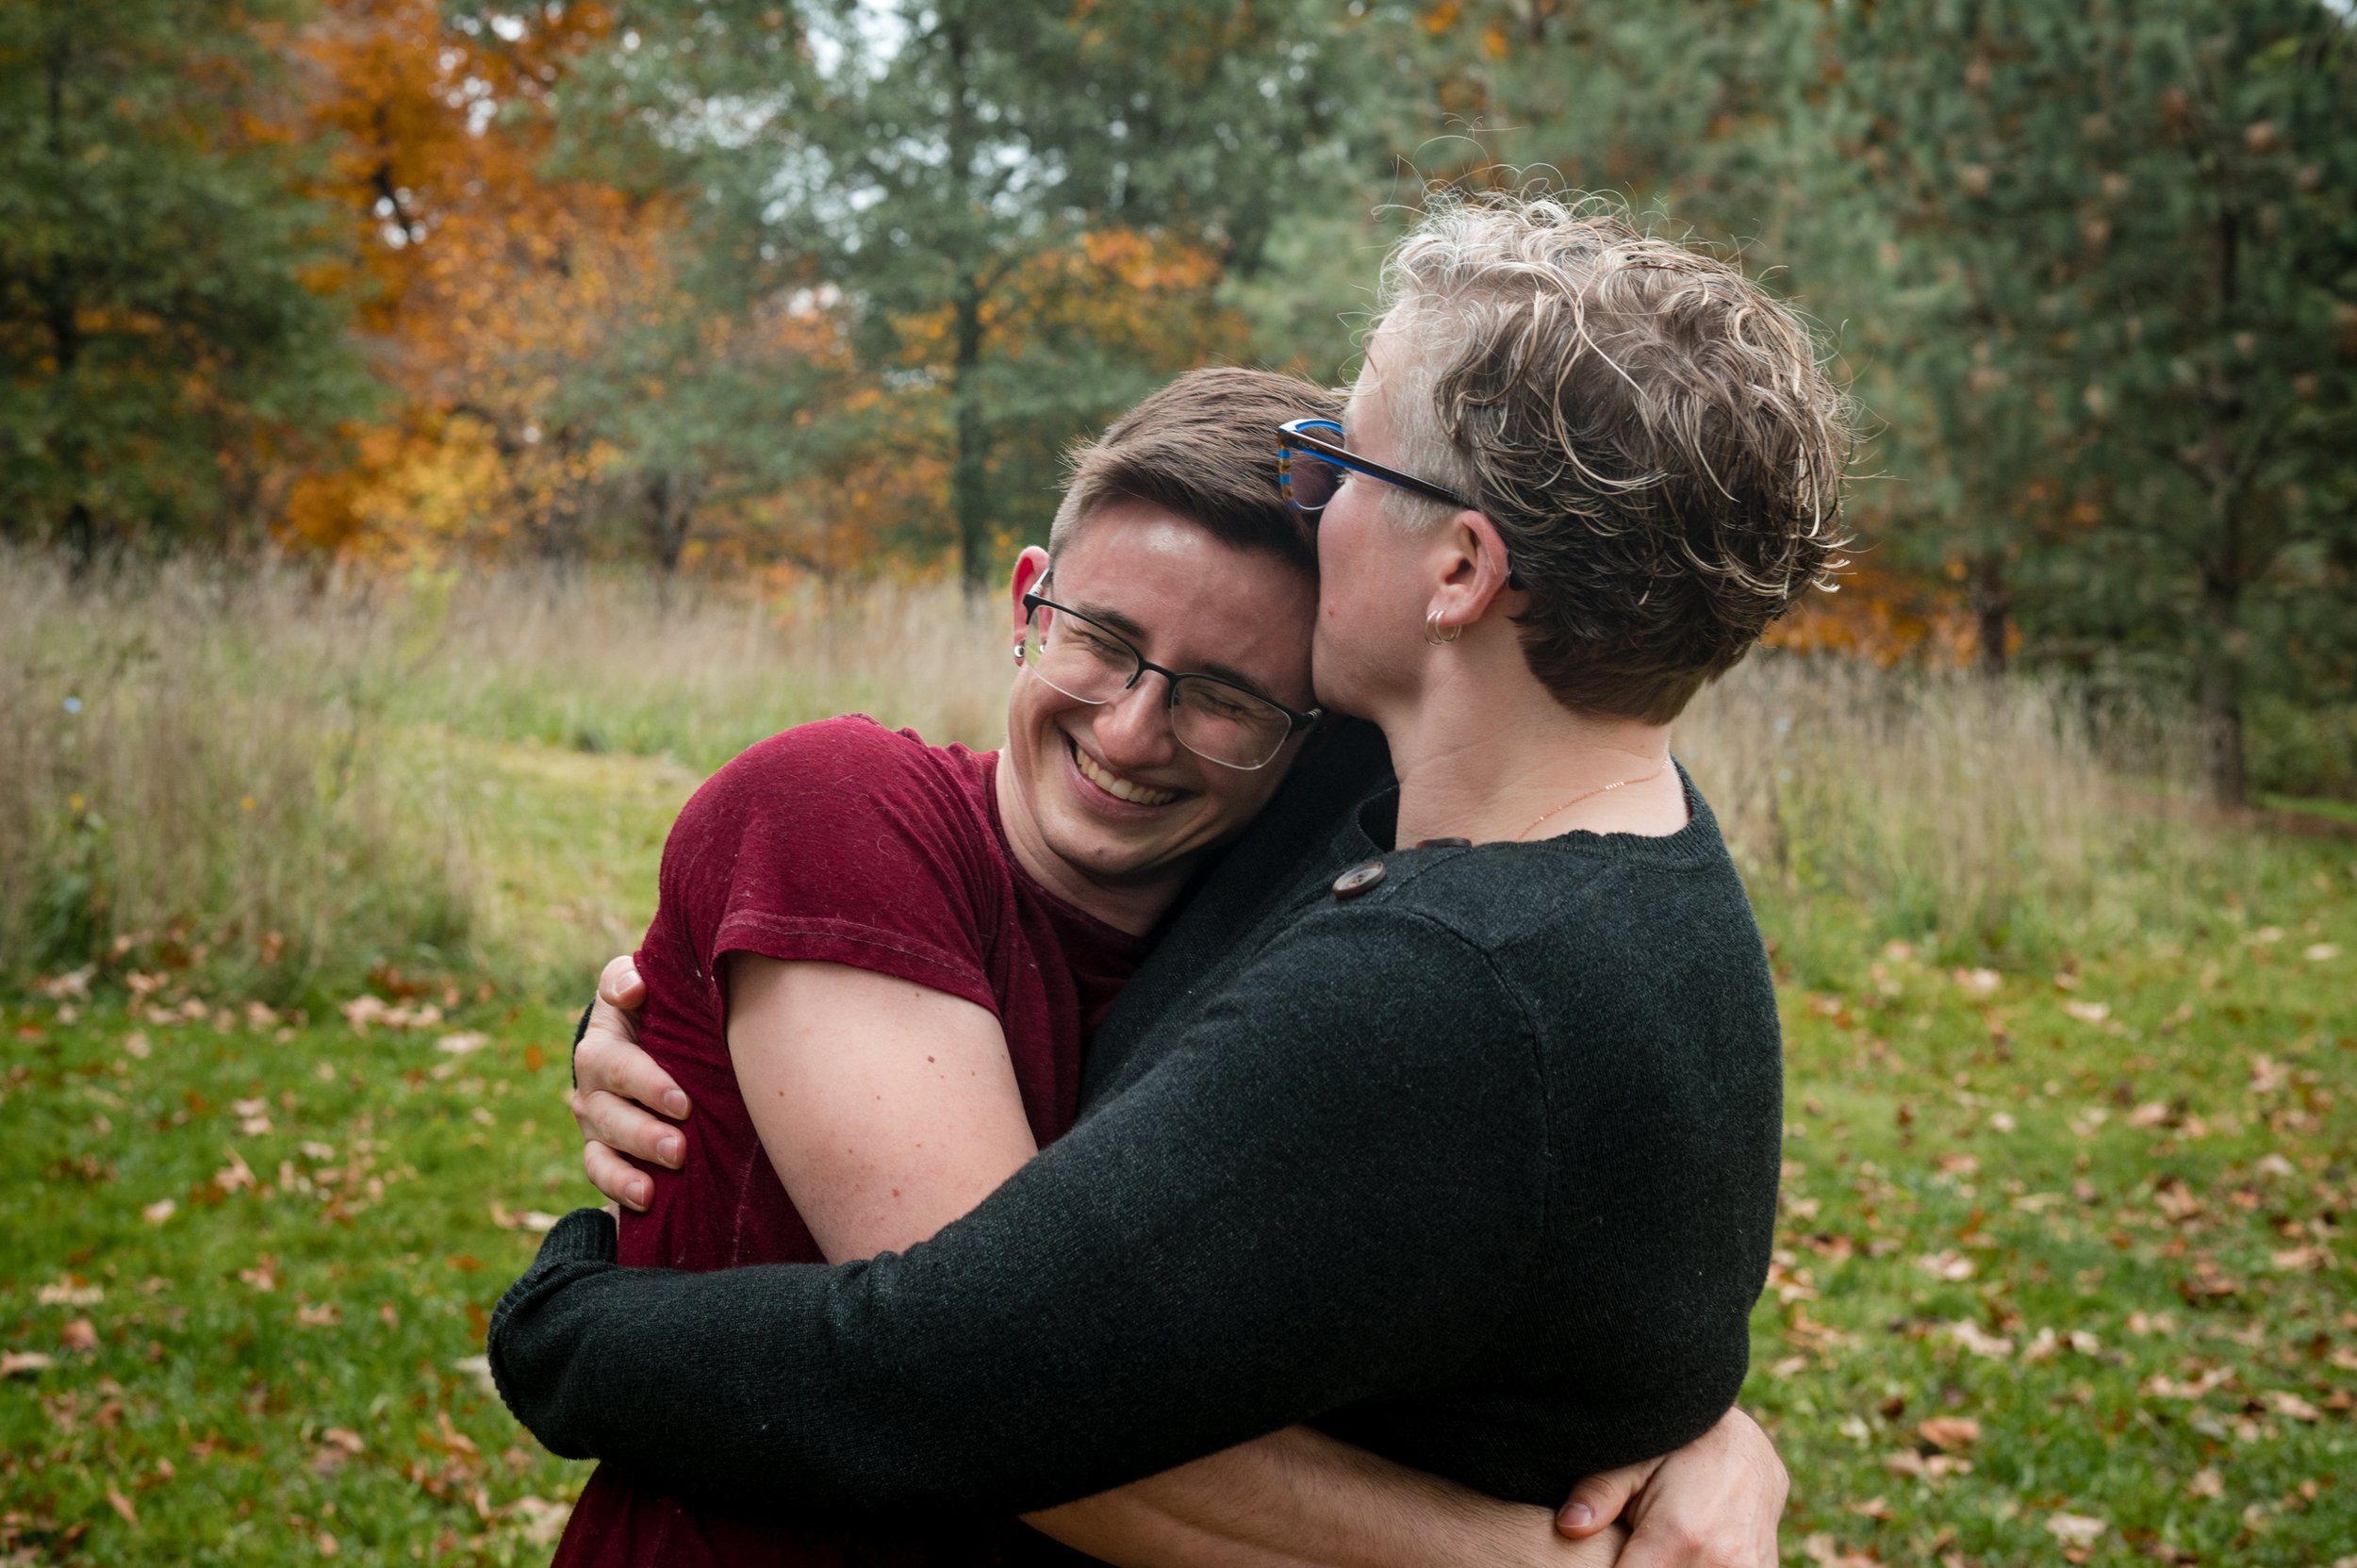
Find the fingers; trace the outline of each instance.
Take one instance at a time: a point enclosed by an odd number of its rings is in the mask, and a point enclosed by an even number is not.
[[[602,1002],[594,1009],[591,1023],[573,1057],[576,1081],[581,1089],[605,1092],[628,1099],[677,1120],[688,1116],[691,1102],[668,1073],[637,1044],[628,1017]]]
[[[1615,1568],[1756,1568],[1749,1554],[1750,1543],[1748,1531],[1730,1536],[1716,1532],[1690,1516],[1660,1511],[1650,1514],[1631,1534]]]
[[[585,1140],[605,1144],[620,1154],[668,1168],[678,1169],[684,1162],[684,1135],[677,1126],[647,1112],[641,1106],[602,1091],[580,1089],[572,1092],[571,1110]]]
[[[1656,1459],[1587,1477],[1579,1482],[1557,1515],[1558,1531],[1574,1541],[1593,1534],[1616,1520],[1630,1500],[1662,1462]]]
[[[601,974],[598,988],[599,999],[613,1007],[627,1012],[634,1012],[644,1002],[645,985],[636,969],[634,956],[620,955],[609,961]]]
[[[645,1212],[652,1195],[651,1180],[602,1143],[590,1141],[584,1147],[584,1167],[591,1184],[604,1197],[622,1207],[635,1212]]]

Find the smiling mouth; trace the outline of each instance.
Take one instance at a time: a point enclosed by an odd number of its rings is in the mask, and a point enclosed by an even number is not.
[[[1080,771],[1094,785],[1115,798],[1134,804],[1150,807],[1169,804],[1180,799],[1181,792],[1152,787],[1129,781],[1098,765],[1083,751],[1070,736],[1066,734],[1065,741]]]

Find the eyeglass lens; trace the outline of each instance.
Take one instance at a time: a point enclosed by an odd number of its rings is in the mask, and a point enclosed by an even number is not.
[[[1250,694],[1205,677],[1182,675],[1172,681],[1169,706],[1174,735],[1188,749],[1212,762],[1240,768],[1258,768],[1273,758],[1293,731],[1288,715]],[[1141,656],[1129,646],[1086,621],[1042,605],[1033,611],[1025,648],[1026,664],[1053,688],[1082,702],[1103,704],[1118,701],[1143,668]]]
[[[1306,512],[1315,513],[1328,503],[1340,484],[1343,470],[1309,449],[1297,445],[1285,448],[1289,497],[1296,507]]]

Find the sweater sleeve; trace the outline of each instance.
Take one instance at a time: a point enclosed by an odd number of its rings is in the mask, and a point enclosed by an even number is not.
[[[836,1266],[774,1265],[697,1275],[614,1267],[585,1219],[561,1225],[494,1313],[489,1354],[503,1395],[519,1418],[557,1454],[600,1457],[649,1480],[718,1502],[760,1509],[850,1510],[966,1505],[1024,1511],[1084,1496],[1369,1396],[1438,1385],[1483,1346],[1525,1273],[1544,1217],[1546,1123],[1531,1031],[1480,953],[1420,916],[1375,908],[1320,911],[1281,936],[1179,1032],[1151,1069],[959,1221],[905,1253]]]

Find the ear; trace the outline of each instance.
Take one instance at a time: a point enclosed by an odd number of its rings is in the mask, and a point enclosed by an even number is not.
[[[1442,628],[1470,626],[1482,619],[1503,598],[1510,607],[1519,607],[1522,590],[1510,583],[1512,571],[1505,546],[1492,521],[1478,510],[1467,509],[1457,513],[1435,534],[1435,567],[1437,577],[1430,607]]]
[[[1047,574],[1050,562],[1049,555],[1044,548],[1033,546],[1025,549],[1017,557],[1013,568],[1010,584],[1010,602],[1014,640],[1018,646],[1025,633],[1029,617],[1022,600]]]

